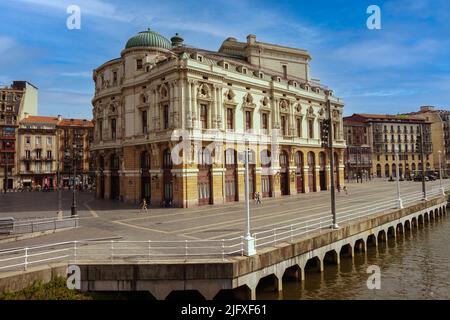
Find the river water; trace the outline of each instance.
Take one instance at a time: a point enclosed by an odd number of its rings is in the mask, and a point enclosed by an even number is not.
[[[444,216],[412,230],[411,236],[407,230],[404,238],[397,235],[397,240],[389,239],[387,243],[380,242],[378,249],[370,246],[367,253],[355,253],[354,264],[351,258],[341,258],[341,266],[331,265],[326,265],[323,273],[306,273],[306,279],[302,282],[292,280],[283,282],[283,292],[277,293],[270,291],[258,292],[257,299],[283,299],[288,300],[311,299],[444,299],[450,299],[450,220],[449,216]],[[370,265],[375,265],[379,267],[381,272],[381,288],[373,290],[367,289],[367,280],[371,274],[365,272]]]

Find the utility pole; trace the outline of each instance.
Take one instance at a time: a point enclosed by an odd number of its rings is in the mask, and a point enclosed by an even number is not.
[[[331,113],[331,102],[329,97],[331,92],[330,90],[325,90],[327,108],[328,118],[324,122],[326,123],[325,127],[326,127],[328,135],[329,136],[325,137],[326,133],[324,133],[324,138],[327,138],[327,143],[325,143],[325,147],[328,147],[330,163],[330,178],[331,206],[331,211],[333,220],[332,225],[332,229],[338,229],[339,227],[337,223],[336,210],[335,188],[334,173],[334,161],[333,142],[333,138],[334,134],[333,129]]]

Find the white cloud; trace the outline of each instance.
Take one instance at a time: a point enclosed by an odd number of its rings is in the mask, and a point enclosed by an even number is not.
[[[9,50],[15,45],[15,41],[11,38],[7,37],[4,37],[0,36],[0,55],[6,54],[8,50]]]
[[[91,78],[92,76],[92,72],[86,71],[81,71],[79,72],[64,72],[60,73],[60,76],[65,77],[74,77],[87,78]]]
[[[131,16],[120,13],[114,5],[107,3],[102,0],[77,0],[75,4],[73,0],[57,0],[59,1],[51,0],[15,0],[15,2],[20,2],[31,6],[42,7],[58,10],[62,10],[66,15],[66,10],[69,6],[74,4],[79,6],[81,10],[81,15],[85,14],[98,17],[105,18],[122,21],[131,21]]]

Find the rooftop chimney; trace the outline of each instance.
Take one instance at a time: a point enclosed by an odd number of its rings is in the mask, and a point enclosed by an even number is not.
[[[60,115],[58,115],[58,121],[62,121],[62,116]]]

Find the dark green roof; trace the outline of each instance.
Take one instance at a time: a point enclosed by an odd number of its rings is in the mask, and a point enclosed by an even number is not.
[[[126,45],[126,49],[134,47],[154,47],[167,49],[171,49],[172,45],[170,41],[161,35],[156,32],[152,31],[149,28],[147,31],[143,31],[134,36],[127,41]]]

